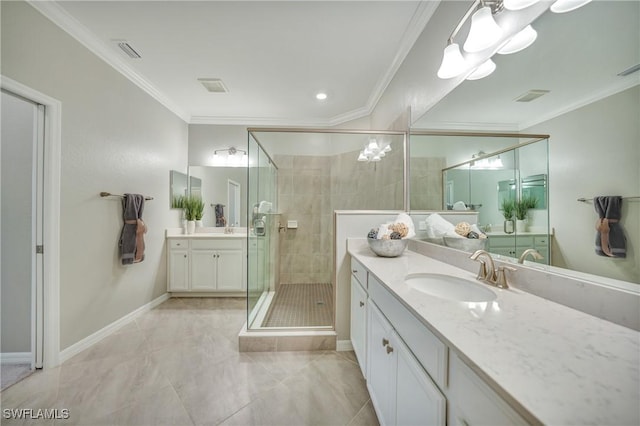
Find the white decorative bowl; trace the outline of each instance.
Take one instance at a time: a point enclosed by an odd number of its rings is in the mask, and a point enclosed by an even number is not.
[[[377,255],[383,257],[396,257],[402,254],[402,253],[406,248],[408,244],[409,240],[407,239],[394,239],[396,240],[388,239],[389,240],[381,239],[375,239],[367,238],[368,243],[371,250]]]

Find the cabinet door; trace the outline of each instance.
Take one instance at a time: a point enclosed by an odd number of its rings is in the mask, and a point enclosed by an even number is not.
[[[244,272],[243,265],[243,250],[217,250],[217,291],[243,291],[243,276]]]
[[[367,294],[361,286],[356,278],[352,274],[351,279],[351,312],[350,335],[354,351],[363,374],[366,379],[366,334],[367,312]]]
[[[216,290],[216,279],[217,251],[211,250],[191,250],[191,291],[212,291]]]
[[[168,278],[168,291],[189,291],[189,265],[188,250],[169,250]]]
[[[393,334],[392,346],[397,355],[396,404],[396,424],[405,426],[414,425],[446,425],[446,400],[428,375],[396,333]]]
[[[367,364],[367,385],[378,419],[382,425],[390,425],[395,424],[396,411],[395,406],[396,374],[396,353],[391,344],[393,330],[390,324],[373,303],[369,302],[368,307]]]
[[[529,424],[503,400],[451,351],[450,355],[449,406],[449,425],[524,425]]]

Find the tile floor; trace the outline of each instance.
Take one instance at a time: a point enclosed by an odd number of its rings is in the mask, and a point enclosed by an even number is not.
[[[65,362],[61,367],[36,373],[0,393],[1,408],[53,409],[69,409],[70,418],[66,420],[38,420],[22,421],[0,418],[1,424],[74,425],[373,425],[378,424],[362,375],[352,352],[266,352],[238,353],[237,335],[245,320],[245,299],[215,299],[171,299],[127,325],[114,334]]]

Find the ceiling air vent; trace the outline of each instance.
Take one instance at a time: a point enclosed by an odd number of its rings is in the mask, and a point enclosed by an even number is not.
[[[113,42],[117,43],[118,47],[122,50],[130,57],[134,59],[138,59],[142,57],[141,56],[127,41],[121,40],[116,40]]]
[[[551,91],[547,90],[534,89],[528,91],[515,99],[513,99],[517,102],[530,102],[550,92]]]
[[[216,93],[227,93],[228,91],[222,80],[218,79],[208,78],[199,78],[198,80],[209,92]]]

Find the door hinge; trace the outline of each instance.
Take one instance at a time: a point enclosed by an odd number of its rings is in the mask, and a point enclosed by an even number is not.
[[[37,245],[36,248],[36,254],[42,254],[44,253],[44,249],[43,245]]]

